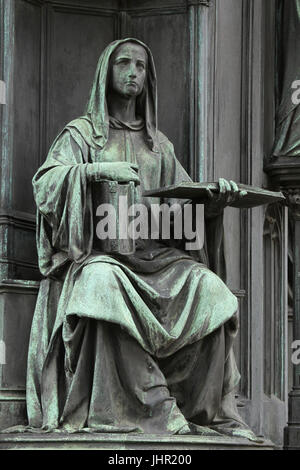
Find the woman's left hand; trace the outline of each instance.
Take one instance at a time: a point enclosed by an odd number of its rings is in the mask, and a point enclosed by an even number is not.
[[[222,177],[218,181],[219,188],[219,192],[214,192],[209,189],[207,189],[209,200],[205,205],[205,218],[212,218],[222,214],[224,208],[234,202],[248,194],[246,190],[239,190],[237,185],[233,180],[228,181]]]

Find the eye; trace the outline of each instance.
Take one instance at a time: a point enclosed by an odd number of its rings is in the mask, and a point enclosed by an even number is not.
[[[137,65],[138,68],[142,70],[146,69],[145,68],[145,64],[142,62],[138,62]]]
[[[115,63],[117,64],[115,65],[125,65],[129,63],[129,59],[123,58],[122,59],[118,59]]]

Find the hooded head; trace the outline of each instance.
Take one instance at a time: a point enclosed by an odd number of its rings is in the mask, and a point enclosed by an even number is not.
[[[150,50],[145,44],[138,40],[133,38],[129,38],[121,40],[115,41],[108,45],[100,56],[97,67],[86,110],[86,114],[85,118],[91,123],[93,135],[89,137],[90,142],[93,146],[103,148],[108,139],[109,133],[109,119],[107,103],[107,94],[109,89],[110,69],[110,65],[111,57],[119,46],[127,42],[135,43],[141,46],[145,49],[148,58],[146,76],[143,92],[137,97],[136,104],[136,113],[144,119],[145,125],[147,143],[152,151],[157,151],[156,139],[157,125],[157,104],[156,75],[153,57]]]

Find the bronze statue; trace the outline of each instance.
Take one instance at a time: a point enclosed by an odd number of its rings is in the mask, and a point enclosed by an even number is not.
[[[278,49],[277,86],[277,93],[276,128],[275,141],[272,153],[274,157],[297,157],[300,153],[299,125],[300,105],[300,75],[299,71],[300,63],[299,53],[300,41],[300,0],[292,0],[286,1],[280,0],[278,4],[279,19],[277,29]]]
[[[205,208],[206,241],[203,248],[193,253],[185,252],[180,244],[161,240],[137,240],[135,252],[129,255],[96,251],[94,240],[94,223],[93,190],[101,180],[112,180],[121,183],[134,182],[137,200],[149,207],[152,201],[141,194],[146,190],[191,180],[176,158],[172,144],[156,127],[156,76],[152,54],[146,45],[134,38],[112,42],[100,57],[85,115],[69,123],[55,140],[45,162],[33,178],[38,221],[37,239],[40,270],[43,275],[32,326],[28,360],[27,393],[28,429],[41,431],[84,432],[135,432],[157,434],[226,434],[257,439],[237,413],[233,392],[240,379],[231,346],[238,329],[237,300],[221,279],[225,279],[222,220],[224,207],[235,198],[242,197],[235,183],[220,180],[220,191]]]

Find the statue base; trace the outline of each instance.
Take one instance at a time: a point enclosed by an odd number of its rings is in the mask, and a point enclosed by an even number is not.
[[[274,450],[275,446],[272,442],[267,440],[262,443],[257,443],[241,438],[202,436],[185,435],[179,436],[151,435],[109,434],[81,434],[53,433],[41,434],[19,433],[17,434],[0,434],[0,450],[109,450],[150,450],[148,451],[157,450],[180,450],[184,451],[189,450]]]
[[[300,450],[300,440],[299,442],[300,434],[300,425],[288,425],[284,430],[284,450]]]
[[[289,410],[289,418],[287,427],[284,430],[284,450],[300,450],[300,390],[295,389],[290,392],[289,397],[289,405],[288,403]]]

